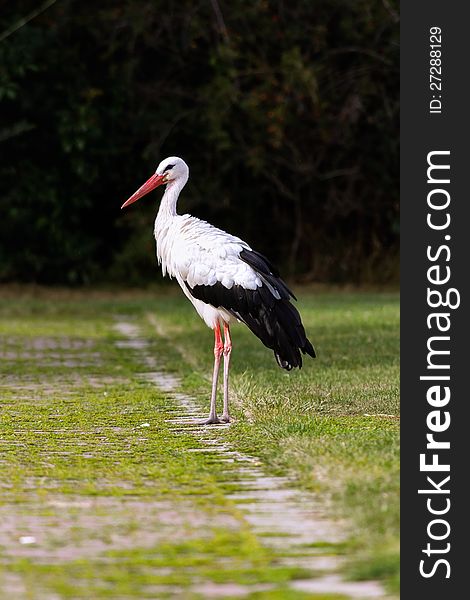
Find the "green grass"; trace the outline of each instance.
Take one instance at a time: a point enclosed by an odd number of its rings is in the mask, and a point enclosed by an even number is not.
[[[35,589],[53,590],[63,598],[152,597],[155,586],[188,586],[195,581],[229,581],[242,584],[275,583],[275,589],[251,594],[250,598],[340,599],[340,596],[305,594],[288,589],[288,582],[304,575],[300,570],[279,565],[275,551],[268,550],[246,525],[240,512],[225,496],[235,476],[227,475],[202,453],[186,451],[198,445],[192,433],[174,436],[166,421],[174,406],[165,396],[138,376],[142,367],[132,353],[115,346],[117,335],[113,327],[117,316],[125,316],[140,326],[158,360],[181,376],[184,389],[196,397],[202,412],[207,412],[212,364],[212,335],[183,296],[164,291],[115,294],[6,289],[0,299],[0,349],[7,353],[0,363],[2,406],[0,480],[2,484],[2,509],[13,510],[20,524],[31,513],[46,523],[59,522],[78,545],[89,542],[90,529],[83,528],[81,508],[57,509],[56,498],[79,498],[115,501],[171,502],[184,508],[188,504],[202,523],[214,514],[214,526],[196,531],[187,522],[177,537],[156,530],[157,544],[120,549],[118,545],[90,557],[72,556],[70,560],[37,560],[12,552],[12,540],[1,550],[10,571],[20,578],[28,597],[34,598]],[[395,293],[319,292],[299,289],[299,309],[318,356],[314,362],[307,356],[303,370],[287,373],[278,368],[271,353],[242,326],[233,328],[232,387],[235,420],[227,434],[234,447],[261,458],[268,472],[292,476],[300,487],[317,492],[333,514],[346,519],[349,540],[337,547],[326,544],[321,552],[345,555],[347,576],[359,579],[380,578],[391,591],[398,592],[399,467],[398,374],[398,297]],[[98,525],[95,534],[98,543],[108,543],[116,532],[129,537],[143,526],[129,508],[115,524]],[[44,540],[45,553],[70,546],[71,540],[51,535]],[[54,348],[38,349],[37,338],[45,339]],[[76,342],[64,351],[59,342],[65,338]],[[221,525],[229,518],[230,528]]]

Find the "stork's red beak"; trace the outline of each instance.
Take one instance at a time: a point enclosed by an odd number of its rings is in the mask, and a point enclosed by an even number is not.
[[[154,174],[121,206],[121,210],[139,199],[157,187],[165,183],[165,174],[160,175]]]

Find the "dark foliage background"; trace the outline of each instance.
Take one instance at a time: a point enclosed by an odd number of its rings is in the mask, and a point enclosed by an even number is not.
[[[284,273],[306,281],[396,281],[398,269],[398,20],[396,1],[388,0],[301,0],[287,1],[205,0],[152,0],[3,2],[0,20],[0,172],[2,217],[0,221],[0,281],[28,281],[72,284],[115,280],[129,285],[157,278],[152,232],[157,193],[122,213],[119,206],[154,171],[160,159],[176,153],[190,164],[191,179],[179,203],[180,212],[191,212],[242,237],[281,266]],[[18,26],[35,11],[39,13],[22,27]]]

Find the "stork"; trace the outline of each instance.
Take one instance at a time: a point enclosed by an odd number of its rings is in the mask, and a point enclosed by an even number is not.
[[[200,219],[187,214],[179,215],[176,210],[178,196],[189,179],[189,167],[182,158],[172,156],[160,162],[155,172],[120,208],[125,208],[160,185],[166,185],[155,222],[154,230],[157,258],[164,276],[175,277],[184,293],[208,327],[214,331],[214,364],[209,418],[203,424],[229,423],[230,419],[229,410],[229,374],[232,345],[230,325],[233,321],[241,321],[273,352],[279,367],[288,370],[302,366],[302,353],[315,357],[315,349],[307,338],[298,310],[289,301],[295,297],[280,277],[278,271],[266,257],[251,248],[246,242]],[[223,413],[219,420],[216,409],[216,397],[219,371],[222,354],[223,358]]]

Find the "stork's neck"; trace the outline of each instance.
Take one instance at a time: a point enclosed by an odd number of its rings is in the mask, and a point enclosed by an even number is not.
[[[178,178],[166,185],[165,193],[162,198],[157,216],[156,223],[162,224],[173,217],[177,215],[176,209],[177,201],[180,193],[187,181],[187,178]]]
[[[163,275],[169,272],[171,277],[174,273],[169,267],[170,258],[166,242],[169,232],[171,229],[171,224],[177,215],[176,206],[179,195],[187,180],[187,177],[175,180],[167,185],[163,196],[160,205],[156,218],[154,226],[154,234],[156,242],[156,250],[158,261],[161,264]]]

